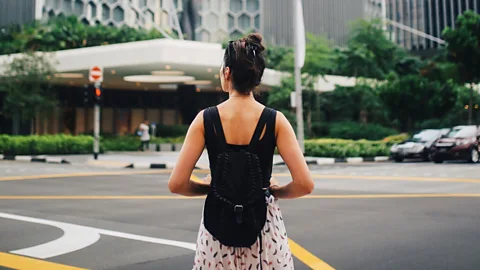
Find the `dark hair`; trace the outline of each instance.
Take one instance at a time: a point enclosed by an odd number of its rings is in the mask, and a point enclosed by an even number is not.
[[[224,67],[230,67],[233,86],[240,94],[250,94],[251,91],[260,84],[265,68],[265,59],[263,53],[265,48],[262,44],[262,36],[256,33],[254,34],[250,34],[246,37],[238,40],[229,42],[226,48],[224,58]]]

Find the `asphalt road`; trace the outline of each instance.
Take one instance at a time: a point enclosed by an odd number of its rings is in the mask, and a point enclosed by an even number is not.
[[[103,169],[98,167],[40,164],[2,161],[0,165],[0,269],[115,269],[120,270],[191,269],[196,238],[202,209],[202,199],[179,199],[170,195],[167,188],[168,172],[155,170]],[[405,163],[401,164],[384,163],[368,164],[334,165],[311,167],[316,183],[315,191],[310,198],[280,201],[289,238],[294,241],[295,269],[480,269],[480,243],[478,239],[480,232],[480,165],[460,164]],[[276,167],[275,172],[280,182],[286,183],[289,179],[286,167]],[[203,177],[206,172],[195,172],[196,176]]]

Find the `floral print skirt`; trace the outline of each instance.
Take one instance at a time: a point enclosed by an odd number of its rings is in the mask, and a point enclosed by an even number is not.
[[[242,248],[228,247],[223,245],[209,234],[204,225],[202,217],[197,240],[197,247],[194,261],[193,270],[219,269],[236,270],[255,270],[260,269],[260,258],[262,262],[262,269],[267,270],[294,269],[293,258],[288,243],[287,235],[282,216],[277,200],[272,195],[267,199],[267,220],[262,232],[262,237],[263,251],[260,257],[259,239],[253,246],[246,248]]]

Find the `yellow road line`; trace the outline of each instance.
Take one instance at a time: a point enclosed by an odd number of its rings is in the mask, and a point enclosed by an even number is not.
[[[125,170],[120,171],[115,171],[93,172],[84,172],[74,173],[54,174],[32,175],[22,176],[18,176],[0,177],[0,181],[5,181],[26,180],[42,179],[53,178],[59,178],[82,177],[105,176],[125,175],[144,174],[166,174],[171,173],[171,170],[149,170],[143,171]]]
[[[141,174],[145,175],[152,174],[152,175],[157,174],[168,174],[173,171],[170,169],[161,169],[139,170],[130,170],[113,171],[91,172],[66,173],[62,174],[52,174],[34,175],[18,176],[14,176],[0,177],[0,181],[7,181],[28,180],[45,179],[60,178],[83,177],[105,176],[126,175],[132,175]],[[194,170],[194,173],[209,173],[209,170]]]
[[[289,244],[292,254],[296,257],[302,262],[309,267],[315,270],[332,270],[336,269],[332,267],[311,253],[289,238]]]
[[[86,195],[84,196],[0,196],[0,200],[171,200],[175,199],[178,200],[205,199],[205,196],[195,197],[178,196],[174,195],[170,196],[169,195],[161,196],[134,196],[136,195],[130,196],[98,196],[94,195],[90,196]]]
[[[479,198],[480,194],[355,194],[351,195],[311,195],[300,198],[302,199],[372,199],[395,198]]]
[[[205,199],[205,196],[189,197],[174,195],[108,195],[104,196],[100,195],[85,195],[73,196],[53,195],[49,196],[23,195],[6,195],[0,196],[0,200],[186,200]],[[342,195],[310,195],[299,198],[301,199],[377,199],[400,198],[480,198],[480,194],[346,194]]]
[[[480,183],[480,179],[470,178],[455,178],[433,177],[420,177],[398,176],[370,176],[348,175],[334,175],[312,174],[312,177],[316,179],[344,179],[365,180],[369,180],[402,181],[415,181],[438,182],[452,182],[473,183]],[[279,177],[291,177],[291,175],[287,173],[277,173],[272,176]]]
[[[87,270],[85,269],[49,262],[35,259],[6,253],[0,253],[0,266],[2,266],[14,269],[23,270]]]

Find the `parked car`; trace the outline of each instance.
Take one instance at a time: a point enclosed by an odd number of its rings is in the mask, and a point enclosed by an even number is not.
[[[419,158],[425,161],[431,161],[431,147],[435,141],[441,138],[441,137],[449,132],[449,129],[426,129],[416,134],[411,138],[398,144],[396,144],[391,147],[390,154],[393,160],[397,162],[401,162],[407,158]]]
[[[479,162],[480,128],[473,125],[469,125],[467,126],[456,126],[445,136],[437,141],[432,148],[432,158],[435,163],[442,163],[447,160],[466,160],[472,163],[476,163]]]

